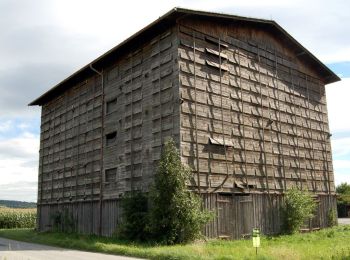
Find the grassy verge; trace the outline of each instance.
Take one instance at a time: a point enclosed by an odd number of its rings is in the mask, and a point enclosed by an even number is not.
[[[0,230],[0,236],[17,240],[76,249],[112,254],[133,256],[137,257],[153,259],[261,259],[350,259],[350,226],[341,226],[330,229],[327,229],[312,233],[273,237],[266,237],[262,238],[262,246],[258,252],[258,257],[255,256],[255,251],[250,240],[228,241],[211,240],[206,242],[199,242],[186,245],[166,246],[152,245],[132,243],[113,239],[71,234],[53,233],[37,233],[30,229]]]

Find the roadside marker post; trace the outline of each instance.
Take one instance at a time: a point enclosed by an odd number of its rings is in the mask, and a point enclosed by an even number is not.
[[[257,256],[258,248],[259,246],[260,248],[260,233],[259,229],[255,228],[254,227],[252,235],[253,247],[257,248],[256,249],[256,254]]]

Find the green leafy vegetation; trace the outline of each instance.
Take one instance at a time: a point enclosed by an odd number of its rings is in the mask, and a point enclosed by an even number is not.
[[[168,244],[182,243],[192,241],[200,236],[203,226],[210,220],[211,216],[208,212],[202,209],[202,202],[199,196],[193,192],[190,192],[187,188],[187,182],[190,182],[191,170],[182,164],[180,156],[173,139],[166,142],[159,164],[158,170],[155,176],[155,182],[153,188],[150,193],[151,206],[150,217],[150,227],[152,235],[157,241]]]
[[[145,193],[138,192],[133,194],[129,194],[124,197],[122,201],[123,216],[123,221],[120,226],[118,232],[117,236],[130,240],[138,240],[143,241],[149,238],[148,219],[148,198]]]
[[[50,218],[52,220],[53,226],[53,231],[57,232],[61,232],[72,233],[76,231],[76,224],[73,217],[71,213],[69,213],[67,209],[62,210],[64,211],[58,211],[51,215]]]
[[[191,173],[190,169],[183,165],[177,149],[173,140],[168,140],[164,147],[155,178],[154,184],[149,194],[144,194],[140,192],[126,196],[122,201],[123,215],[123,223],[118,233],[119,237],[131,240],[142,240],[151,239],[163,244],[168,244],[185,243],[199,238],[204,225],[211,219],[211,214],[202,208],[202,201],[200,197],[187,189],[187,182],[190,181]],[[152,206],[149,209],[148,204]]]
[[[327,223],[328,227],[332,227],[336,225],[337,225],[337,213],[335,209],[331,209],[331,211],[330,209],[327,215]]]
[[[344,183],[342,183],[336,187],[336,191],[338,195],[337,202],[337,206],[338,216],[341,217],[349,217],[350,212],[348,212],[350,209],[350,184]]]
[[[286,260],[313,259],[350,259],[350,226],[338,226],[332,228],[324,229],[319,231],[308,233],[278,236],[274,237],[262,237],[261,246],[258,250],[258,257],[255,256],[255,248],[252,247],[252,240],[246,240],[227,241],[219,240],[199,241],[183,245],[161,245],[145,243],[132,243],[120,240],[109,238],[101,238],[94,236],[87,236],[74,234],[56,233],[38,233],[30,229],[0,230],[0,236],[23,241],[38,243],[76,249],[112,254],[133,256],[142,258],[153,259],[226,259],[282,259]]]
[[[13,209],[4,207],[0,207],[0,229],[22,228],[34,228],[36,223],[36,209]]]
[[[299,231],[306,219],[313,217],[314,209],[315,211],[316,204],[310,194],[304,191],[294,188],[287,191],[285,195],[283,208],[284,226],[285,232],[290,234],[295,233]]]

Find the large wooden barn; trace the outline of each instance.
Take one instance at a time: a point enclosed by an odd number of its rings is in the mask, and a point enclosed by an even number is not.
[[[162,145],[169,136],[178,144],[182,160],[193,169],[193,180],[188,184],[190,189],[201,194],[205,207],[217,211],[217,217],[204,229],[207,237],[224,237],[239,238],[250,233],[253,227],[258,227],[267,235],[281,230],[280,207],[285,190],[296,187],[313,192],[318,205],[316,217],[307,224],[310,229],[326,227],[328,211],[335,208],[335,190],[325,91],[325,85],[340,80],[337,76],[274,21],[175,8],[55,86],[29,105],[42,105],[38,201],[38,229],[43,231],[53,228],[54,216],[67,213],[77,232],[112,236],[120,221],[120,199],[125,193],[137,190],[148,192],[161,155]]]

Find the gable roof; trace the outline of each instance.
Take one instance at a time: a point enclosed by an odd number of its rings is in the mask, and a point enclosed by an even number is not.
[[[299,54],[298,56],[316,68],[319,72],[326,84],[332,83],[341,80],[338,76],[304,47],[279,25],[275,21],[225,14],[179,8],[174,8],[150,24],[105,53],[77,71],[73,74],[59,83],[29,104],[30,106],[37,105],[43,105],[55,97],[71,87],[85,77],[93,75],[95,73],[91,70],[90,66],[97,68],[102,68],[104,64],[110,62],[115,59],[133,46],[138,45],[142,42],[144,42],[155,36],[159,31],[176,24],[177,19],[187,16],[191,16],[201,18],[214,18],[218,20],[230,22],[235,21],[240,21],[266,27],[278,35],[281,40],[296,50]]]

